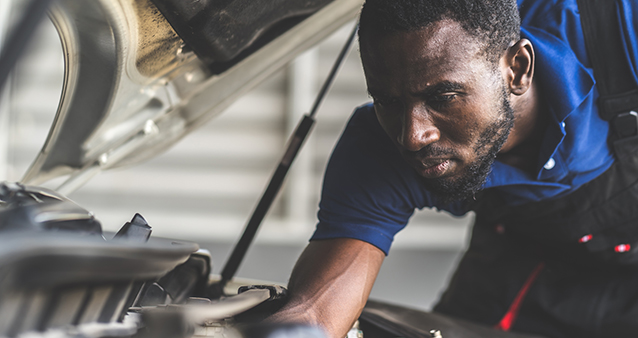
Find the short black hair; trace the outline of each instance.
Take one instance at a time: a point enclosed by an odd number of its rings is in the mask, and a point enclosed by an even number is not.
[[[502,53],[512,42],[520,40],[520,18],[516,0],[366,0],[361,12],[359,34],[360,38],[367,34],[380,35],[400,31],[411,31],[420,29],[443,19],[450,19],[459,23],[468,33],[479,38],[484,45],[488,60],[496,62]]]

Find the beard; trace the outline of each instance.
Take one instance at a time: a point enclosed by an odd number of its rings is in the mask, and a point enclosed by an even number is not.
[[[489,126],[480,135],[477,143],[473,150],[476,154],[480,154],[477,159],[466,167],[459,177],[453,178],[436,178],[430,179],[419,176],[426,188],[438,197],[441,202],[447,204],[473,197],[475,193],[481,189],[484,184],[498,153],[507,139],[514,124],[514,112],[508,99],[506,90],[503,86],[501,96],[501,103],[499,108],[500,114],[500,118]],[[436,149],[430,144],[431,149],[422,149],[430,155],[438,155],[448,152]]]

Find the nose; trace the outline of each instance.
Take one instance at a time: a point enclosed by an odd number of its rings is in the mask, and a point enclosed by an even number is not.
[[[438,141],[440,138],[440,131],[435,125],[427,112],[417,108],[410,108],[405,114],[402,123],[401,131],[397,137],[398,143],[406,149],[406,150],[416,152],[433,143]]]

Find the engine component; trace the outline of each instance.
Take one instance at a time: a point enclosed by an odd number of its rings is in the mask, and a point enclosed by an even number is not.
[[[123,239],[136,242],[147,242],[151,234],[152,230],[144,218],[138,213],[136,213],[132,220],[126,223],[122,227],[116,234],[114,238]]]
[[[19,183],[4,182],[0,184],[0,231],[48,231],[61,230],[72,231],[87,234],[102,234],[101,224],[97,221],[91,213],[62,195],[48,189],[23,185]]]

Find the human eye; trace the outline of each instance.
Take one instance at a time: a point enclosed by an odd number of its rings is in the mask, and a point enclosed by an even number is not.
[[[431,105],[438,106],[442,106],[449,105],[453,103],[458,99],[459,95],[458,93],[441,93],[443,94],[439,94],[431,96],[428,100],[429,101]]]
[[[375,105],[386,106],[392,105],[393,104],[397,102],[397,100],[393,98],[378,96],[371,96]]]

